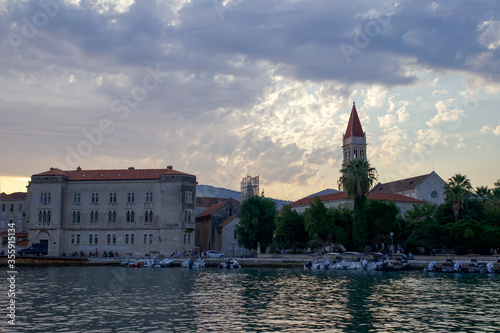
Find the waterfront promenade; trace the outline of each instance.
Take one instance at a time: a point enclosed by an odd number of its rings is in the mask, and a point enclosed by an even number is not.
[[[299,268],[309,261],[313,261],[319,259],[335,259],[335,256],[315,254],[303,255],[279,254],[263,254],[256,258],[237,258],[238,262],[244,267],[289,268]],[[112,266],[121,264],[125,257],[113,258],[83,258],[71,257],[34,256],[30,257],[16,257],[16,266],[36,266],[81,265],[107,265]],[[480,262],[493,262],[496,271],[500,271],[500,255],[489,255],[491,256],[471,254],[466,255],[443,254],[445,255],[414,255],[414,260],[408,260],[410,270],[421,270],[427,267],[431,261],[435,261],[439,265],[446,263],[459,261],[465,266],[467,266],[475,261]],[[206,259],[206,267],[216,267],[223,261],[227,260],[227,258],[210,258]],[[189,259],[189,257],[181,258],[173,258],[173,267],[180,266],[183,261]],[[0,266],[7,266],[7,256],[0,256]],[[397,265],[400,261],[396,256],[389,260],[392,264]]]

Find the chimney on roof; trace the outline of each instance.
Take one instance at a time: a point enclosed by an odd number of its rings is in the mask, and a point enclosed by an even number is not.
[[[50,167],[50,171],[54,170],[54,167]]]
[[[132,166],[127,168],[129,169],[127,170],[132,170],[136,169]]]
[[[80,166],[78,166],[77,169],[77,171],[81,171],[82,170]]]
[[[173,168],[173,166],[172,165],[168,165],[167,168],[168,170],[172,170]]]

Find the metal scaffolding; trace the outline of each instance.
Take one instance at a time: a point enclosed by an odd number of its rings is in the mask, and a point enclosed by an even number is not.
[[[248,175],[242,179],[241,184],[241,202],[242,202],[249,197],[256,195],[259,195],[259,176],[252,177]]]

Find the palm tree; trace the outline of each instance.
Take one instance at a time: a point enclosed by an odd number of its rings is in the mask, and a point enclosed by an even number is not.
[[[353,199],[366,197],[367,194],[374,183],[377,179],[376,169],[370,166],[369,162],[362,159],[352,159],[343,169],[339,170],[342,174],[338,181],[339,186],[348,193],[348,196]]]
[[[353,241],[362,251],[362,246],[368,243],[368,228],[364,214],[364,204],[366,200],[366,196],[370,189],[377,179],[377,174],[375,168],[371,167],[369,163],[362,159],[352,159],[341,171],[342,174],[338,181],[339,187],[346,191],[349,197],[354,199],[354,210],[353,233]]]
[[[489,199],[492,194],[491,188],[490,190],[488,187],[489,186],[479,186],[481,187],[476,187],[475,193],[482,201],[484,203]]]
[[[447,203],[451,203],[454,214],[455,220],[456,221],[458,220],[458,216],[460,212],[463,208],[466,201],[470,196],[473,189],[470,181],[465,175],[459,174],[455,174],[453,177],[449,178],[447,183],[444,185],[444,189]]]

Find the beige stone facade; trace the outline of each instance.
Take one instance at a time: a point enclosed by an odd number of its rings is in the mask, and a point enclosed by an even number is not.
[[[117,170],[84,170],[80,169],[69,171],[55,169],[32,176],[28,188],[28,205],[27,218],[29,222],[29,238],[31,243],[43,242],[48,245],[49,255],[70,255],[75,252],[83,251],[87,256],[89,252],[113,251],[120,254],[135,253],[145,254],[151,251],[159,251],[165,254],[171,254],[176,250],[180,252],[194,248],[195,230],[194,216],[196,211],[196,176],[177,171],[170,166],[165,169],[138,169],[132,168]]]
[[[438,205],[444,203],[445,199],[444,190],[444,186],[446,183],[438,174],[433,171],[429,174],[423,175],[399,180],[386,183],[379,183],[370,191],[373,193],[390,193],[399,194],[420,200],[433,203]]]
[[[400,214],[404,216],[407,211],[412,209],[414,204],[423,204],[423,201],[397,194],[374,193],[370,192],[367,197],[374,200],[381,200],[393,202],[398,207]],[[330,194],[318,196],[323,202],[326,208],[335,208],[341,205],[352,208],[354,205],[354,201],[348,197],[347,192],[339,192]],[[304,213],[307,208],[309,208],[310,204],[314,199],[314,197],[306,197],[291,204],[292,209],[300,213]]]
[[[16,250],[28,247],[30,245],[27,239],[28,235],[27,231],[26,214],[26,203],[27,193],[19,192],[8,194],[2,193],[0,195],[0,231],[2,239],[2,248],[6,249],[8,244],[9,229],[15,229],[16,245]]]
[[[238,244],[235,230],[237,225],[239,224],[241,220],[239,216],[233,215],[218,225],[216,229],[215,241],[220,252],[225,253],[229,257],[235,256],[240,258],[242,250],[244,253],[246,250]]]

